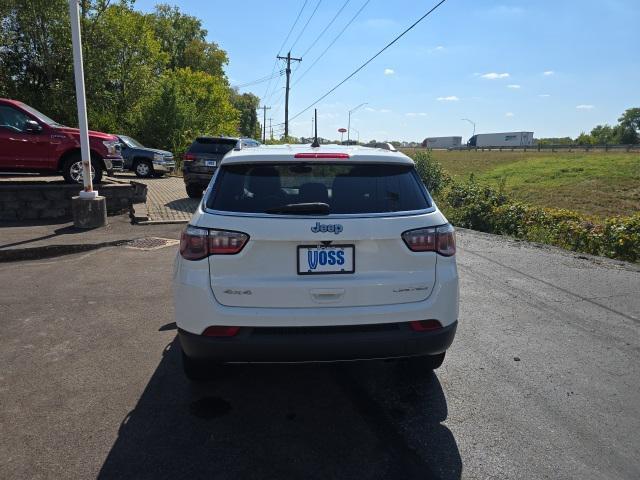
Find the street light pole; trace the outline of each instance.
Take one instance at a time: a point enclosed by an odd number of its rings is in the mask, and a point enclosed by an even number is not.
[[[87,113],[86,110],[86,100],[83,65],[79,7],[79,0],[69,0],[69,8],[71,23],[72,43],[76,96],[77,103],[81,156],[83,168],[83,176],[84,190],[78,195],[82,198],[97,198],[98,192],[93,190],[89,144]]]
[[[350,142],[350,123],[351,113],[354,112],[364,105],[368,104],[369,103],[365,102],[348,111],[348,126],[347,131],[348,141],[347,139],[348,145]]]
[[[473,125],[473,132],[472,136],[475,136],[476,125],[475,122],[472,121],[466,118],[463,118],[462,121],[466,121]]]

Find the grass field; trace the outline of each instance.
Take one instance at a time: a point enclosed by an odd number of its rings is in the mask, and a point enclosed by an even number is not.
[[[505,180],[505,190],[516,199],[540,206],[569,209],[598,218],[636,213],[640,210],[640,153],[598,152],[521,152],[441,151],[435,150],[433,156],[451,176],[460,180],[467,179],[472,172],[478,181],[496,186]]]

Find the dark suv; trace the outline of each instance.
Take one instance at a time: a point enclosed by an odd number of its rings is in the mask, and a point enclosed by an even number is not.
[[[198,198],[202,196],[203,191],[208,185],[211,179],[224,155],[234,148],[240,140],[242,143],[242,148],[257,147],[261,145],[258,141],[247,138],[225,137],[207,137],[197,137],[183,157],[183,177],[188,196],[192,198]]]

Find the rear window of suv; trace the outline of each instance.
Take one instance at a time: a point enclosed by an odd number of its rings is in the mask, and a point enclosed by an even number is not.
[[[190,153],[204,153],[225,154],[235,147],[237,140],[233,139],[228,139],[208,138],[205,137],[201,138],[197,138],[190,147],[188,151]]]
[[[222,167],[207,203],[208,208],[219,211],[250,213],[282,213],[299,214],[301,205],[323,206],[328,214],[349,214],[382,213],[421,210],[431,207],[430,200],[412,165],[383,164],[315,163],[288,163],[235,164]],[[311,208],[307,213],[317,213]]]

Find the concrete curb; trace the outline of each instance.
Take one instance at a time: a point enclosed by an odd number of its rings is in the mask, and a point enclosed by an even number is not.
[[[136,225],[140,225],[142,226],[149,225],[182,224],[186,224],[190,221],[188,220],[145,220],[147,221],[142,221],[136,222]]]
[[[0,250],[0,263],[4,263],[27,260],[36,260],[56,257],[76,253],[94,250],[107,247],[120,246],[136,239],[121,239],[119,240],[89,244],[46,245],[48,246],[28,248],[21,248]]]

